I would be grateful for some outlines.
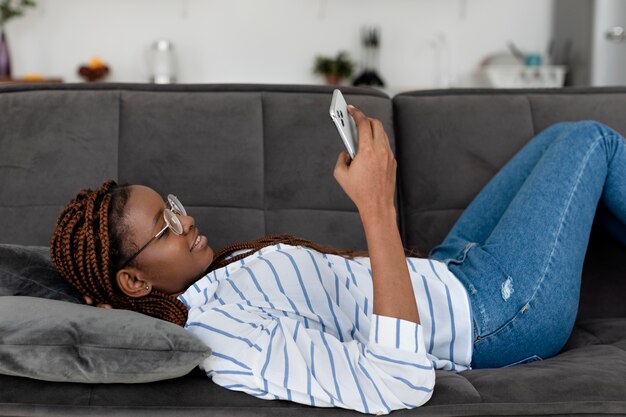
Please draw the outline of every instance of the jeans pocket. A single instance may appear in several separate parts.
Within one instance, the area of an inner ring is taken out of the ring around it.
[[[502,368],[510,367],[512,366],[530,363],[543,360],[543,358],[538,355],[533,355],[526,358],[506,365],[502,366]]]

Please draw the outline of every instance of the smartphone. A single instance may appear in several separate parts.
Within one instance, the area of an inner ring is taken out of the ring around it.
[[[354,159],[358,149],[358,138],[356,126],[354,120],[347,110],[347,104],[340,90],[335,88],[332,98],[330,108],[330,115],[351,158]]]

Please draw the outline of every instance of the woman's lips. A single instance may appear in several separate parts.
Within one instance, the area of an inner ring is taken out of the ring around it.
[[[196,238],[192,247],[192,251],[201,250],[206,248],[207,246],[207,239],[206,237],[202,235],[198,235]]]

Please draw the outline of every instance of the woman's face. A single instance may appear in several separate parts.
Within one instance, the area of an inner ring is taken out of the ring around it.
[[[207,244],[207,238],[200,234],[193,217],[177,214],[183,226],[183,234],[177,235],[168,229],[158,238],[153,240],[135,259],[132,265],[123,269],[129,271],[149,289],[156,289],[171,295],[182,293],[200,277],[210,264],[214,256],[214,252]],[[163,210],[169,207],[157,192],[148,187],[133,184],[130,188],[130,194],[125,209],[125,221],[130,231],[129,238],[136,248],[140,248],[148,242],[160,231],[166,226],[163,215]]]

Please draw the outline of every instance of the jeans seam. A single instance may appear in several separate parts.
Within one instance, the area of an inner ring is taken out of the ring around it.
[[[466,259],[468,254],[469,250],[478,245],[474,242],[468,242],[464,247],[460,254],[455,257],[446,259],[447,263],[450,263],[458,265],[462,264]]]
[[[479,335],[479,338],[474,340],[474,345],[481,344],[482,342],[490,340],[492,337],[496,336],[503,331],[503,330],[516,321],[519,316],[526,311],[526,308],[531,301],[528,301],[524,306],[515,313],[516,314],[501,326],[492,332],[485,335]],[[534,296],[530,299],[534,298]]]
[[[438,260],[444,263],[448,268],[450,264],[456,265],[460,265],[464,259],[458,259],[462,256],[460,255],[465,253],[467,246],[467,244],[461,252],[462,253],[456,255],[452,257],[445,258],[441,258],[437,256],[433,256],[433,252],[431,251],[428,256],[428,258],[430,258]]]
[[[608,133],[600,136],[607,138],[610,138],[616,141],[619,140],[621,140],[619,136],[613,133],[610,132]],[[607,164],[607,175],[608,177],[608,172],[610,169],[611,164],[613,163],[613,158],[611,158],[611,159]]]
[[[587,167],[589,158],[594,150],[596,149],[599,144],[599,140],[606,135],[601,134],[595,138],[593,144],[589,149],[585,155],[581,169],[580,169],[575,182],[568,198],[567,204],[562,214],[550,254],[547,260],[539,281],[538,282],[532,295],[525,304],[529,304],[535,297],[546,276],[548,270],[554,258],[553,256],[556,249],[565,219],[570,210],[572,199],[580,183],[583,171]]]

